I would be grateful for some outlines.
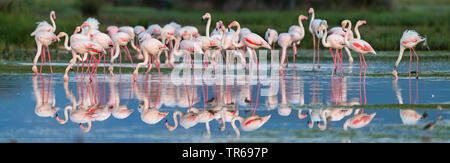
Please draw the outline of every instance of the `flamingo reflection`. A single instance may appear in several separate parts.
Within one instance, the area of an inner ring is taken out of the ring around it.
[[[134,88],[136,96],[139,100],[140,102],[139,108],[141,111],[141,120],[146,123],[149,124],[155,124],[159,122],[168,115],[168,112],[160,112],[159,109],[161,105],[160,104],[160,103],[161,88],[162,84],[160,79],[159,82],[151,82],[151,80],[148,81],[144,81],[145,89],[145,94],[140,92],[139,90],[143,90],[138,88],[138,87],[135,81],[134,86]],[[152,97],[156,97],[156,99],[152,102],[151,96]],[[149,88],[148,84],[151,84],[151,88]]]
[[[256,113],[256,109],[258,105],[258,99],[260,95],[259,94],[260,82],[258,82],[257,87],[258,87],[256,95],[257,96],[256,101],[254,106],[253,104],[253,100],[252,96],[250,96],[250,100],[252,111],[252,115],[248,117],[246,117],[236,116],[232,119],[231,124],[236,134],[236,138],[240,138],[240,132],[235,123],[238,121],[240,122],[240,126],[243,131],[253,131],[260,128],[261,127],[270,119],[271,115],[269,115],[261,117],[260,116],[255,114]],[[249,84],[249,92],[251,92],[251,84]],[[251,76],[250,78],[247,79],[251,79]]]
[[[33,76],[33,90],[36,100],[35,114],[39,116],[40,117],[53,117],[60,108],[55,106],[55,95],[53,91],[52,93],[52,83],[51,85],[52,80],[52,76],[48,79],[41,75],[35,75],[37,76]],[[40,88],[38,85],[38,76],[40,76],[41,86]],[[48,85],[46,85],[46,82],[48,82]]]
[[[410,109],[402,110],[404,109],[399,109],[400,111],[400,117],[401,119],[403,124],[408,125],[414,125],[418,123],[418,121],[425,117],[427,117],[420,114],[414,110]],[[398,100],[399,104],[403,104],[403,99],[401,94],[401,90],[398,85],[398,79],[395,79],[392,81],[393,85],[393,89]],[[423,114],[426,115],[426,113]]]
[[[64,120],[59,118],[56,114],[56,119],[60,124],[64,124],[68,121],[69,117],[68,115],[68,111],[70,111],[70,120],[74,122],[75,123],[79,123],[80,127],[81,128],[83,132],[89,132],[91,128],[92,124],[92,121],[94,118],[93,114],[89,112],[86,108],[82,107],[86,105],[81,104],[78,108],[77,103],[72,91],[69,91],[68,86],[68,82],[64,82],[64,87],[66,94],[67,98],[72,102],[72,105],[66,106],[64,110]],[[82,124],[84,123],[88,123],[88,127],[84,127]]]

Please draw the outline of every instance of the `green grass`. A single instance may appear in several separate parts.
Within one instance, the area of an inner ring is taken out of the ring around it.
[[[449,51],[449,38],[450,6],[448,3],[437,1],[428,5],[423,5],[417,2],[408,7],[404,1],[399,1],[397,9],[391,11],[383,10],[337,11],[332,11],[316,9],[316,18],[326,19],[330,27],[338,26],[342,20],[349,19],[355,22],[362,19],[367,20],[368,24],[361,26],[360,30],[362,34],[362,38],[370,43],[376,51],[389,50],[399,50],[399,40],[404,30],[409,29],[414,29],[422,35],[427,36],[429,45],[431,50]],[[11,12],[13,13],[0,12],[0,32],[2,35],[0,38],[0,59],[15,54],[23,48],[35,48],[35,44],[34,37],[29,36],[36,26],[35,22],[45,20],[49,22],[48,14],[51,9],[55,10],[57,17],[56,21],[57,27],[57,33],[61,31],[68,33],[72,33],[76,26],[80,25],[85,19],[77,8],[76,2],[72,1],[64,2],[60,2],[56,4],[50,3],[55,1],[40,0],[40,3],[33,3],[20,11],[24,12]],[[127,25],[133,26],[138,25],[142,25],[146,27],[151,24],[159,24],[162,26],[171,21],[175,21],[182,25],[191,25],[196,26],[201,34],[205,34],[205,27],[206,21],[202,21],[201,16],[205,13],[198,11],[187,11],[159,10],[154,8],[134,7],[117,7],[104,5],[100,10],[99,14],[96,18],[101,22],[100,30],[105,31],[106,27],[110,25],[116,25],[120,26]],[[291,25],[297,24],[297,19],[300,14],[307,15],[307,8],[292,11],[252,11],[225,13],[226,12],[209,11],[212,15],[212,27],[220,18],[226,25],[234,20],[239,21],[242,27],[246,27],[263,37],[267,28],[274,28],[280,33],[286,32]],[[305,49],[312,49],[312,38],[306,28],[306,35],[300,46]],[[14,58],[30,60],[30,57],[18,57],[14,56]],[[423,46],[418,46],[416,50],[425,50]],[[309,22],[303,23],[307,27]]]

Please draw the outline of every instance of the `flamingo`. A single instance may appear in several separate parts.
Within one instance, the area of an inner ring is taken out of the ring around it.
[[[148,27],[146,31],[148,33],[151,35],[152,35],[153,38],[160,39],[161,33],[161,26],[158,24],[153,24],[149,26]]]
[[[241,58],[241,64],[242,64],[244,69],[246,69],[246,61],[244,56],[245,55],[236,51],[238,47],[235,46],[234,42],[237,38],[241,32],[240,33],[241,29],[239,27],[236,32],[233,30],[229,28],[227,32],[226,29],[226,27],[221,22],[219,29],[221,32],[222,33],[220,46],[222,50],[225,50],[226,54],[225,59],[226,57],[226,64],[228,65],[230,60],[229,51],[227,50],[233,50],[234,56],[237,57]],[[217,56],[216,59],[218,59]],[[217,62],[216,60],[215,64]]]
[[[347,29],[344,39],[344,44],[352,50],[360,54],[360,82],[361,82],[362,62],[363,60],[364,62],[364,68],[365,66],[364,73],[364,87],[365,85],[365,77],[366,73],[367,65],[364,58],[364,54],[369,53],[376,55],[376,53],[374,49],[372,48],[370,44],[365,41],[361,39],[352,39],[348,40],[348,34],[351,28],[351,24],[350,20],[344,20],[348,25]],[[361,83],[360,85],[360,93],[361,91]],[[364,90],[364,96],[365,94],[365,88]],[[366,99],[365,97],[365,102],[363,103],[366,103]],[[359,99],[362,100],[362,98]],[[363,101],[359,102],[362,103],[362,102]]]
[[[37,22],[38,26],[36,27],[35,31],[34,31],[29,35],[31,36],[35,36],[37,33],[42,32],[55,32],[56,30],[56,25],[54,19],[56,19],[56,16],[55,11],[51,11],[49,16],[52,24],[51,26],[47,21]]]
[[[97,19],[91,17],[89,18],[85,21],[86,26],[82,28],[82,34],[87,35],[91,38],[92,38],[94,34],[96,34],[100,32],[98,29],[99,29],[99,24],[100,24]]]
[[[265,34],[265,38],[266,40],[269,44],[270,46],[271,44],[273,50],[275,48],[275,44],[278,39],[278,34],[276,30],[269,28],[268,28]]]
[[[419,72],[418,71],[419,63],[419,59],[417,54],[414,49],[415,46],[419,43],[423,41],[426,43],[426,38],[419,35],[416,31],[412,30],[405,30],[400,41],[400,49],[398,58],[396,62],[395,63],[394,68],[392,73],[396,80],[397,78],[398,80],[397,69],[397,68],[401,60],[405,49],[409,49],[410,51],[410,58],[409,73],[409,77],[411,77],[411,50],[413,51],[416,56],[417,60],[416,69],[416,79],[418,79]]]
[[[41,53],[44,53],[43,57],[44,58],[40,60],[44,60],[45,56],[45,47],[47,48],[48,56],[50,64],[51,74],[53,74],[51,63],[51,58],[50,51],[48,47],[50,45],[54,42],[57,41],[59,41],[59,38],[52,32],[40,32],[35,35],[35,39],[37,47],[37,51],[33,61],[32,71],[37,75],[38,74],[36,65]],[[41,64],[41,68],[40,72],[42,72],[42,67],[43,61]],[[41,50],[44,49],[43,51]]]
[[[348,127],[353,128],[360,128],[365,126],[369,124],[373,119],[376,114],[376,113],[369,114],[363,113],[359,113],[353,117],[346,120],[343,126],[344,131],[347,131],[348,129]]]
[[[72,51],[72,58],[70,62],[65,71],[64,77],[63,77],[65,82],[68,82],[68,71],[70,70],[77,60],[77,59],[82,60],[80,56],[78,56],[82,54],[86,56],[83,57],[87,57],[88,56],[84,54],[90,53],[91,55],[102,52],[106,53],[106,52],[103,47],[99,44],[95,42],[88,40],[80,40],[73,42],[71,42],[71,46],[69,48],[68,43],[68,36],[65,32],[61,32],[58,34],[58,38],[64,36],[65,36],[65,41],[64,45],[66,50]]]
[[[318,63],[318,67],[320,70],[320,56],[319,52],[320,44],[320,39],[322,38],[323,34],[323,33],[318,30],[320,26],[321,23],[325,24],[328,29],[328,26],[326,22],[326,20],[319,19],[315,19],[315,15],[314,10],[313,8],[310,8],[308,12],[310,15],[311,13],[311,18],[309,26],[309,30],[311,34],[313,37],[314,59],[313,57],[313,69],[314,71],[315,57],[315,39],[317,35],[318,41],[317,53]]]
[[[114,43],[110,36],[104,33],[100,32],[93,35],[92,41],[96,42],[97,43],[102,46],[104,50],[110,49],[111,56],[113,52]],[[101,61],[101,57],[105,56],[104,57],[106,58],[106,54],[101,55],[103,56],[100,56],[97,63],[95,63],[95,67],[97,67],[98,63]],[[106,69],[104,66],[104,70]],[[105,59],[104,60],[105,62]],[[105,66],[105,63],[104,64]]]
[[[129,41],[130,42],[132,39],[132,37],[128,34],[124,32],[120,32],[118,28],[115,26],[109,26],[107,29],[107,34],[110,35],[110,36],[114,42],[115,52],[114,56],[111,57],[111,59],[109,69],[111,75],[114,76],[113,69],[114,60],[120,55],[121,57],[121,52],[120,48],[121,46],[125,46],[126,47]],[[130,56],[129,56],[130,58],[132,57]]]
[[[182,61],[189,63],[191,62],[191,56],[195,53],[199,53],[204,54],[203,49],[202,51],[201,45],[197,42],[193,40],[182,40],[181,42],[181,37],[177,37],[176,39],[175,37],[175,45],[174,49],[172,50],[172,54],[169,55],[174,56],[176,56],[181,57],[184,52],[186,58],[187,59]],[[172,57],[170,61],[173,66],[175,59]],[[172,41],[174,38],[172,37],[171,38]],[[193,62],[192,65],[193,67]]]
[[[271,46],[262,38],[258,35],[254,33],[248,33],[244,35],[243,34],[242,38],[239,43],[238,43],[234,41],[233,42],[234,45],[239,48],[244,46],[252,50],[253,54],[250,55],[251,67],[253,64],[253,56],[254,54],[255,58],[257,65],[258,75],[259,77],[259,71],[258,58],[255,49],[258,49],[262,47],[269,49],[271,49]],[[229,30],[232,26],[237,26],[238,30],[240,29],[240,25],[237,21],[233,21],[232,23],[228,25]],[[236,33],[239,33],[239,31],[236,31]],[[234,40],[236,39],[234,36]]]
[[[303,15],[299,15],[298,20],[299,25],[294,25],[290,27],[288,31],[292,38],[293,55],[293,59],[294,65],[295,67],[295,57],[297,53],[297,44],[301,44],[300,43],[303,39],[305,35],[305,32],[304,27],[302,21],[303,20],[308,20],[308,17],[307,17]],[[286,55],[285,57],[287,57]],[[282,64],[284,64],[283,62]]]
[[[342,21],[341,24],[341,26],[331,28],[328,32],[328,34],[340,34],[343,38],[346,32],[342,27],[345,27],[347,22],[346,21]],[[361,39],[359,31],[359,26],[360,26],[367,23],[365,20],[358,20],[354,28],[356,36],[357,39]],[[350,51],[346,45],[344,48],[345,49],[347,54],[349,58],[349,62],[350,66],[352,64],[354,59],[353,58]],[[354,36],[352,31],[350,30],[348,34],[348,40],[353,39],[354,39]]]
[[[119,27],[119,32],[124,32],[128,34],[131,38],[131,40],[130,40],[132,48],[137,51],[136,56],[137,54],[137,58],[143,58],[143,57],[140,50],[135,44],[135,37],[136,35],[134,31],[134,28],[130,26],[121,26],[123,27]],[[133,61],[130,53],[127,46],[125,45],[124,47],[131,62],[133,65]]]
[[[138,36],[142,33],[146,33],[146,29],[143,26],[139,25],[134,27],[134,32],[136,37],[139,38]],[[139,39],[134,40],[136,41],[135,46],[136,44],[137,49],[140,49]],[[139,55],[138,54],[137,59],[141,60],[143,59],[143,55]]]
[[[203,21],[204,19],[208,19],[206,27],[206,35],[204,36],[199,36],[194,39],[203,47],[201,48],[205,51],[204,62],[204,67],[208,61],[208,59],[210,55],[210,50],[219,46],[220,42],[218,40],[211,38],[209,34],[209,30],[211,22],[211,15],[208,13],[207,13],[202,16]]]
[[[143,41],[141,45],[142,52],[144,53],[144,61],[138,64],[137,65],[133,73],[133,78],[135,82],[138,75],[138,71],[140,67],[141,66],[147,64],[148,64],[149,68],[147,72],[151,69],[151,64],[149,61],[149,56],[151,56],[153,57],[153,61],[158,67],[158,72],[160,76],[160,64],[158,60],[155,58],[158,58],[162,51],[165,51],[169,49],[163,43],[156,39],[152,38],[149,39],[144,41]]]
[[[169,43],[169,49],[170,53],[166,51],[165,54],[165,65],[169,65],[173,67],[173,64],[170,64],[171,57],[172,59],[171,53],[173,50],[173,43],[169,40],[171,40],[170,37],[175,37],[175,35],[177,31],[178,28],[180,28],[179,25],[173,22],[170,23],[165,25],[160,31],[160,38],[162,43],[166,45]]]
[[[328,36],[328,32],[326,26],[322,24],[319,29],[320,31],[324,30],[324,35],[322,38],[322,44],[324,47],[328,47],[330,49],[330,53],[333,58],[334,63],[332,73],[333,75],[335,70],[336,72],[336,60],[341,63],[340,69],[341,67],[341,76],[343,76],[343,75],[342,56],[339,56],[339,50],[340,50],[344,47],[345,47],[344,41],[344,37],[338,34],[332,34]],[[332,49],[336,49],[336,51],[335,55],[333,55]]]
[[[278,41],[277,39],[278,44],[281,48],[282,52],[281,59],[279,67],[279,71],[282,76],[283,72],[283,64],[286,57],[287,49],[293,43],[292,36],[288,33],[281,33],[278,37]]]

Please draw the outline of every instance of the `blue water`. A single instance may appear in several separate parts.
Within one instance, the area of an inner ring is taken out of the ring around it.
[[[72,74],[66,91],[61,74],[45,75],[35,77],[31,74],[0,75],[0,123],[0,143],[14,140],[18,142],[450,142],[449,111],[432,108],[421,108],[412,110],[421,115],[427,113],[427,118],[419,119],[412,124],[405,124],[400,116],[400,112],[407,109],[362,109],[366,114],[377,113],[371,122],[362,128],[343,130],[344,122],[355,115],[357,107],[336,107],[335,104],[346,105],[364,103],[364,94],[359,91],[359,76],[337,77],[331,78],[330,72],[322,71],[314,73],[288,70],[282,78],[273,78],[263,81],[258,84],[257,80],[241,81],[226,80],[222,86],[216,83],[203,84],[201,78],[198,83],[174,85],[169,74],[163,74],[161,80],[157,74],[151,74],[146,81],[143,72],[135,85],[130,74],[117,75],[115,79],[99,74],[91,84],[87,78],[83,83]],[[423,77],[419,80],[402,78],[395,82],[389,77],[366,77],[366,105],[387,104],[449,104],[450,81],[444,78],[433,78]],[[240,122],[236,122],[241,134],[238,139],[232,127],[228,121],[224,132],[219,130],[221,124],[216,120],[210,121],[210,136],[206,138],[206,128],[204,123],[199,123],[187,130],[180,126],[173,131],[169,131],[164,123],[166,119],[170,125],[174,124],[173,113],[177,110],[187,113],[190,100],[193,107],[200,109],[210,109],[211,105],[205,105],[204,101],[214,98],[219,103],[236,103],[240,116],[247,117],[254,115],[264,116],[271,115],[270,119],[259,128],[253,131],[241,131]],[[96,103],[104,104],[114,97],[119,97],[120,105],[124,105],[133,112],[123,120],[111,115],[105,120],[93,120],[90,132],[82,132],[79,124],[69,120],[64,124],[59,124],[54,114],[44,115],[36,113],[37,98],[50,103],[54,97],[58,116],[64,119],[64,107],[72,105],[70,93],[80,103],[83,96],[83,104]],[[315,123],[312,129],[307,126],[312,121],[310,111],[323,111],[327,109],[348,109],[352,112],[340,120],[328,122],[326,130],[320,130]],[[169,114],[154,124],[145,123],[141,118],[139,103],[146,98],[151,106]],[[436,120],[439,115],[443,117],[432,130],[423,130],[424,126]],[[299,120],[298,110],[309,116]]]

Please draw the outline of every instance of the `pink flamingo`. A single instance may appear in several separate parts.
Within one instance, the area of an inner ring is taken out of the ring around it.
[[[415,46],[419,43],[423,41],[426,43],[426,38],[423,37],[419,35],[416,31],[412,30],[405,30],[401,39],[400,40],[400,49],[398,58],[396,62],[395,63],[394,68],[392,73],[396,80],[397,78],[398,80],[397,69],[397,68],[401,60],[405,49],[409,49],[410,51],[410,56],[409,75],[409,79],[411,76],[411,50],[413,51],[417,59],[416,72],[416,79],[418,79],[419,72],[418,71],[419,64],[419,59],[417,54],[414,49]]]
[[[107,34],[111,37],[114,42],[115,49],[115,53],[113,57],[112,55],[111,58],[109,69],[111,75],[114,76],[113,69],[114,60],[120,55],[121,57],[121,52],[120,48],[121,46],[125,46],[126,47],[129,41],[130,42],[132,39],[132,37],[128,34],[124,32],[119,32],[119,29],[115,26],[109,26],[107,29]],[[132,57],[130,56],[129,56],[130,58]]]
[[[104,50],[110,49],[111,56],[113,52],[114,43],[110,36],[104,33],[100,33],[102,32],[95,34],[91,40],[97,43],[102,46]],[[104,57],[104,70],[106,69],[105,66],[106,54],[102,54],[99,58],[97,62],[96,64],[95,62],[95,69],[96,71],[97,67],[101,60],[101,57]],[[105,70],[104,73],[105,75]]]
[[[37,22],[38,26],[36,27],[35,31],[34,31],[29,35],[31,36],[35,36],[37,33],[42,32],[55,32],[56,30],[56,25],[54,19],[56,19],[56,16],[55,11],[51,11],[49,16],[52,24],[51,26],[47,21]]]
[[[345,46],[344,41],[344,37],[338,34],[332,34],[328,36],[328,32],[326,27],[325,25],[321,25],[319,29],[320,31],[324,30],[324,35],[322,38],[322,43],[324,47],[328,47],[330,49],[330,53],[333,58],[334,63],[332,73],[333,76],[335,70],[337,69],[336,66],[336,59],[338,63],[339,62],[340,62],[341,74],[342,77],[343,75],[342,56],[339,56],[339,50],[340,50]],[[336,49],[336,51],[335,55],[333,55],[332,49]]]
[[[298,20],[299,25],[294,25],[290,27],[288,31],[291,36],[292,40],[293,53],[293,57],[294,67],[295,65],[295,60],[297,52],[297,44],[301,44],[300,43],[303,39],[305,35],[305,32],[304,27],[302,21],[303,20],[308,20],[308,17],[307,17],[303,15],[299,15]]]
[[[315,19],[314,9],[312,8],[310,8],[308,12],[310,15],[311,13],[311,18],[309,26],[309,30],[313,37],[314,59],[313,57],[313,69],[314,71],[315,57],[315,38],[317,35],[318,41],[317,53],[318,63],[318,67],[320,70],[320,56],[319,52],[320,44],[320,39],[322,38],[323,34],[323,33],[318,30],[320,26],[321,23],[325,24],[328,29],[328,26],[326,22],[326,20],[319,19]]]
[[[254,54],[256,62],[257,66],[258,74],[259,77],[259,69],[258,58],[255,49],[258,49],[262,47],[269,49],[271,49],[271,46],[262,38],[258,35],[254,33],[248,33],[243,36],[239,43],[233,41],[233,44],[235,44],[235,46],[239,48],[244,46],[252,50],[253,54],[251,54],[250,57],[250,64],[251,68],[253,64],[253,56]],[[239,33],[240,28],[240,24],[236,21],[233,21],[232,23],[228,25],[228,28],[230,28],[234,26],[237,26],[238,30],[237,29],[236,33]]]
[[[190,63],[192,63],[192,69],[194,69],[194,64],[191,59],[192,55],[195,53],[200,53],[204,54],[203,49],[202,51],[201,45],[197,42],[193,40],[182,40],[181,42],[181,37],[177,37],[176,39],[175,37],[175,46],[173,51],[172,49],[172,53],[171,56],[175,56],[180,57],[184,54],[185,54],[185,59],[182,61],[189,64]],[[172,57],[170,61],[173,66],[175,59]],[[173,37],[170,39],[174,39]]]
[[[269,28],[268,28],[265,34],[265,38],[268,43],[268,44],[272,46],[272,49],[276,48],[275,47],[275,43],[277,42],[278,38],[278,34],[276,30]]]
[[[151,35],[152,35],[153,38],[160,39],[161,33],[161,26],[158,24],[153,24],[149,26],[148,27],[146,31],[148,33]]]
[[[238,49],[239,48],[235,46],[236,44],[234,43],[238,37],[238,36],[241,32],[240,33],[241,29],[240,28],[236,29],[239,30],[235,32],[234,30],[230,29],[226,30],[226,28],[220,20],[219,24],[220,23],[219,29],[221,32],[222,33],[220,46],[221,48],[221,50],[225,50],[226,56],[225,55],[226,60],[226,64],[228,65],[231,59],[230,55],[228,50],[233,50],[235,56],[240,58],[241,60],[241,64],[242,64],[244,69],[246,69],[246,61],[243,53],[240,53],[236,51],[234,51]],[[219,57],[215,57],[216,61],[218,58]],[[217,61],[214,62],[217,63]]]
[[[281,48],[281,59],[279,67],[279,71],[282,76],[283,73],[283,64],[286,57],[287,49],[287,48],[292,45],[290,44],[294,45],[292,40],[292,36],[288,33],[281,33],[278,37],[278,41],[277,39],[278,44]]]
[[[58,38],[64,36],[66,37],[64,45],[66,50],[72,51],[72,58],[70,62],[65,71],[64,77],[64,81],[68,83],[68,72],[76,62],[78,58],[78,60],[85,60],[78,56],[82,54],[86,56],[83,57],[87,57],[87,53],[91,54],[91,55],[102,52],[106,53],[106,52],[103,47],[99,44],[95,42],[88,40],[80,40],[73,42],[71,42],[71,46],[69,48],[68,43],[68,36],[65,32],[61,32],[58,34]]]
[[[171,58],[172,58],[171,54],[173,50],[173,44],[170,40],[169,37],[175,37],[176,32],[177,34],[177,29],[180,28],[179,25],[173,22],[169,24],[166,24],[160,31],[160,38],[162,43],[166,45],[169,43],[169,52],[165,52],[165,65],[169,65],[173,67],[173,64],[170,63]]]
[[[204,66],[207,65],[208,61],[208,59],[210,56],[210,50],[219,46],[220,42],[220,41],[217,40],[210,37],[209,32],[209,30],[211,22],[211,15],[208,13],[207,13],[202,16],[203,21],[204,19],[208,19],[206,27],[206,32],[205,30],[206,35],[204,36],[199,36],[194,39],[203,47],[201,48],[205,51],[204,60]]]
[[[340,34],[343,38],[346,32],[345,29],[341,28],[346,26],[346,22],[344,21],[342,21],[341,26],[331,28],[328,32],[328,34]],[[356,24],[354,28],[356,34],[356,38],[359,39],[361,39],[359,31],[359,26],[368,23],[364,20],[359,20]],[[347,54],[349,58],[349,64],[352,65],[354,59],[353,58],[350,51],[346,45],[344,48],[345,49]],[[353,39],[354,39],[354,36],[352,31],[350,30],[348,34],[348,40]],[[341,55],[342,57],[342,54]]]
[[[38,74],[36,65],[39,58],[41,54],[41,52],[44,53],[41,64],[40,74],[42,71],[42,66],[43,62],[45,59],[45,47],[47,48],[48,56],[50,64],[51,74],[53,74],[51,63],[51,58],[50,51],[48,47],[50,44],[56,41],[59,41],[59,39],[54,33],[50,32],[40,32],[35,35],[35,38],[37,46],[38,49],[34,58],[32,69],[32,70],[36,75]],[[41,50],[44,49],[43,51]]]
[[[128,34],[131,38],[130,42],[132,47],[137,52],[136,54],[137,58],[143,58],[143,57],[140,50],[135,44],[135,36],[136,36],[134,32],[134,28],[130,26],[121,26],[123,27],[119,27],[119,32],[124,32]],[[131,62],[132,65],[133,63],[133,61],[130,53],[127,46],[125,45],[124,47],[127,54]]]
[[[162,51],[167,50],[169,49],[163,43],[156,39],[151,38],[142,42],[141,47],[142,51],[144,54],[144,61],[140,63],[138,63],[133,73],[133,78],[135,82],[136,80],[140,66],[146,65],[147,64],[149,68],[148,68],[147,72],[150,71],[151,67],[151,64],[149,60],[149,56],[151,56],[153,57],[153,61],[158,67],[158,73],[160,76],[160,65],[159,60],[155,59],[158,58]]]
[[[370,44],[363,40],[359,39],[352,39],[348,40],[348,34],[351,28],[351,24],[350,20],[344,20],[348,25],[347,29],[344,39],[344,44],[352,50],[360,54],[360,82],[361,82],[362,62],[363,60],[364,62],[364,87],[365,85],[365,77],[366,73],[367,65],[364,58],[364,54],[369,53],[376,55],[376,53],[374,49],[372,48]],[[361,83],[360,85],[360,93],[361,91]],[[364,96],[365,94],[365,88],[364,90]],[[366,103],[366,98],[365,101],[364,103]],[[362,101],[359,102],[362,104]],[[362,98],[359,99],[362,100]]]

